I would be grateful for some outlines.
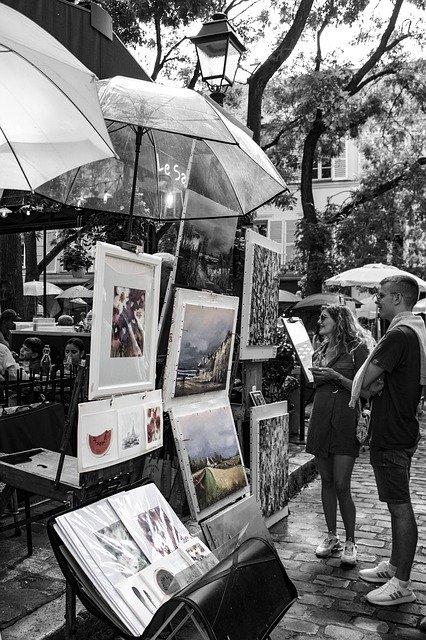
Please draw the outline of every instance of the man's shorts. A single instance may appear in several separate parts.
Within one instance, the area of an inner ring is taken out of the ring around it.
[[[410,469],[412,457],[416,450],[417,444],[415,446],[407,449],[394,450],[378,448],[370,448],[370,460],[375,476],[380,501],[391,503],[407,503],[411,502],[409,487],[410,475]]]

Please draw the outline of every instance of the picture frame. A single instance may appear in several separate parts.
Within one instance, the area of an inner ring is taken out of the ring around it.
[[[254,390],[250,392],[249,393],[250,397],[253,404],[255,406],[265,405],[266,401],[261,390]]]
[[[161,448],[163,444],[163,421],[162,398],[161,389],[137,394],[128,394],[107,399],[97,400],[79,404],[78,409],[77,438],[77,467],[79,473],[105,468],[126,460],[141,456],[148,452]],[[156,437],[150,437],[154,432]]]
[[[201,521],[251,492],[245,469],[241,450],[229,401],[224,402],[222,398],[171,407],[169,411],[178,457],[191,514],[195,520]]]
[[[287,401],[283,401],[260,406],[255,406],[250,408],[250,479],[252,493],[260,505],[261,511],[267,525],[269,527],[288,515],[288,486],[289,464],[289,418]]]
[[[92,329],[88,395],[89,400],[121,393],[131,393],[152,390],[155,385],[156,355],[158,324],[161,258],[141,253],[137,254],[103,242],[97,242],[96,248]]]
[[[244,360],[262,360],[275,357],[277,349],[275,338],[278,318],[279,296],[279,277],[281,248],[279,244],[249,229],[246,232],[244,272],[241,321],[240,358]]]
[[[166,410],[176,403],[184,403],[202,396],[205,400],[220,393],[226,398],[229,388],[239,300],[235,297],[208,292],[177,288],[175,294],[169,342],[164,375],[163,392],[164,406]]]

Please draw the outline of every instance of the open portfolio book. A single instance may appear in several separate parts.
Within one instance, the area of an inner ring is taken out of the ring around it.
[[[191,536],[154,484],[149,484],[129,490],[61,515],[56,518],[54,527],[65,546],[65,556],[72,567],[79,575],[82,581],[93,594],[93,586],[99,595],[98,605],[125,633],[137,636],[141,635],[160,606],[173,594],[205,573],[219,562],[200,539]]]

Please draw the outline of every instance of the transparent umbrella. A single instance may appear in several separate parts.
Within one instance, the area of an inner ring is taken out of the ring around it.
[[[37,192],[70,206],[130,214],[129,230],[133,215],[158,220],[174,220],[182,218],[211,218],[237,216],[250,213],[285,190],[285,183],[265,154],[244,130],[226,117],[212,101],[192,90],[165,86],[121,76],[97,82],[101,105],[115,149],[120,159],[110,159],[86,165],[57,178],[39,188]]]

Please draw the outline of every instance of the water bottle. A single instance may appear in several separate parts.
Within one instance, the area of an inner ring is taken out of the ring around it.
[[[51,365],[50,347],[49,345],[45,345],[43,349],[43,354],[41,359],[40,364],[41,375],[47,377],[49,376]]]

